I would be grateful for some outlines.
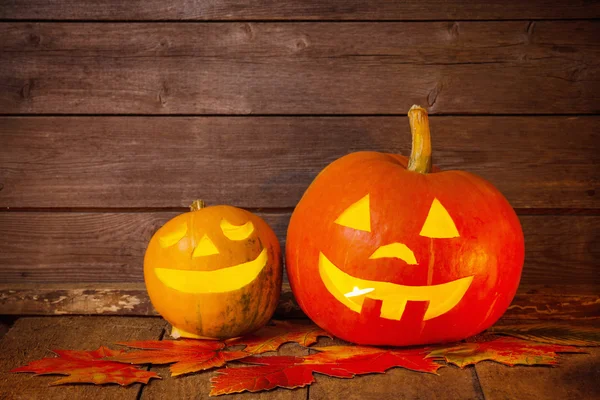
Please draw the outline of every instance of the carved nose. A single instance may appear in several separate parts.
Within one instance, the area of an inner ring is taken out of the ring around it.
[[[212,255],[220,253],[210,238],[205,234],[201,239],[197,246],[194,249],[192,255],[193,258]]]
[[[379,247],[368,259],[391,258],[395,258],[400,259],[404,261],[410,265],[416,265],[418,264],[415,257],[414,252],[403,243],[396,242],[390,244]]]

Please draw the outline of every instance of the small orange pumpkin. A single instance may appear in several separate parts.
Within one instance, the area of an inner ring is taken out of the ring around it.
[[[189,212],[175,217],[162,226],[152,237],[146,251],[144,262],[144,274],[147,290],[154,308],[173,326],[172,336],[177,337],[222,339],[240,336],[264,326],[272,316],[280,295],[282,274],[281,251],[276,235],[263,219],[247,211],[227,205],[204,207],[203,201],[194,201]]]

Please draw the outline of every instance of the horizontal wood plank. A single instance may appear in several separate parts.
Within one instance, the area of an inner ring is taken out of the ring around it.
[[[0,23],[0,51],[7,56],[18,55],[64,57],[132,58],[153,57],[159,58],[180,57],[195,57],[205,59],[263,60],[276,59],[320,59],[386,57],[389,62],[395,57],[407,64],[464,64],[473,63],[518,62],[551,58],[560,58],[587,63],[593,62],[598,56],[598,38],[600,23],[589,20],[577,21],[490,21],[486,22],[466,21],[433,22],[335,23],[214,23],[208,24],[178,23]]]
[[[56,375],[34,377],[30,374],[22,373],[18,374],[9,372],[10,370],[24,365],[34,360],[52,356],[51,350],[56,349],[83,350],[94,350],[101,346],[116,348],[114,342],[133,340],[159,340],[166,324],[162,319],[154,318],[91,317],[82,317],[64,316],[56,318],[19,318],[0,342],[0,398],[5,399],[20,399],[24,400],[45,399],[67,400],[72,399],[137,399],[142,385],[134,384],[125,388],[114,385],[97,386],[93,385],[69,385],[49,387],[49,383],[59,379]]]
[[[177,214],[169,212],[143,213],[70,213],[0,212],[0,271],[0,283],[34,283],[143,282],[143,256],[150,237],[162,224]],[[522,284],[600,284],[597,262],[600,257],[600,246],[597,233],[600,228],[600,216],[534,216],[520,216],[526,240],[526,257],[522,280]],[[284,246],[289,213],[257,213],[271,225]]]
[[[91,0],[5,0],[0,10],[0,19],[9,19],[72,20],[76,19],[99,20],[268,20],[278,19],[289,20],[305,19],[316,20],[320,19],[337,20],[435,20],[458,19],[487,19],[596,18],[600,17],[600,8],[597,3],[583,0],[560,2],[549,0],[521,1],[517,0],[457,1],[413,0],[392,2],[384,0],[340,0],[334,1],[304,0],[300,1],[250,0],[243,1],[223,0],[191,1],[178,0],[167,2],[156,0],[104,0],[100,2]]]
[[[428,107],[431,113],[498,114],[599,113],[600,75],[598,71],[600,24],[594,21],[499,22],[343,23],[130,24],[0,24],[5,42],[0,48],[0,107],[1,113],[169,114],[403,114],[414,102]]]
[[[0,208],[103,208],[186,207],[196,198],[201,197],[209,204],[229,204],[253,208],[294,207],[312,180],[328,163],[352,151],[371,150],[409,155],[411,143],[407,117],[57,117],[0,117]],[[477,174],[493,183],[516,208],[600,208],[599,181],[597,163],[600,150],[599,117],[452,117],[432,116],[431,121],[434,162],[444,169],[461,169]]]
[[[159,315],[150,302],[144,283],[107,283],[67,284],[0,284],[0,314],[9,315],[65,315],[72,314],[95,315],[119,315],[142,316]],[[283,282],[281,295],[274,317],[293,319],[307,318],[297,304],[291,291],[289,283]],[[589,307],[585,307],[580,313],[587,315]],[[524,314],[518,311],[518,315]]]
[[[147,316],[158,315],[152,306],[143,283],[34,284],[10,284],[0,284],[0,315],[66,315],[70,314]],[[598,285],[562,285],[558,286],[530,285],[521,285],[511,305],[499,324],[511,325],[529,323],[537,323],[541,320],[563,321],[570,324],[576,324],[580,320],[591,321],[600,319],[600,293]],[[274,317],[284,319],[306,318],[295,300],[288,283],[284,281],[280,300]],[[10,325],[10,318],[6,324]]]

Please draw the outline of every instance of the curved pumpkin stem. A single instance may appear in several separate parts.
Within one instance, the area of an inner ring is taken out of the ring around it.
[[[427,111],[423,108],[417,105],[413,105],[408,113],[412,136],[412,149],[407,169],[413,171],[425,174],[430,172],[432,167],[431,146],[430,131]]]
[[[206,207],[206,205],[204,201],[199,199],[198,200],[194,200],[192,204],[190,206],[190,210],[193,211],[197,211],[201,209]]]

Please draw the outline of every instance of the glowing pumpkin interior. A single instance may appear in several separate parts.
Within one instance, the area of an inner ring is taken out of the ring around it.
[[[474,276],[468,276],[449,282],[436,285],[416,286],[410,286],[395,284],[387,282],[365,280],[345,273],[336,266],[321,252],[319,256],[319,274],[329,292],[339,301],[351,310],[357,313],[361,313],[363,303],[366,298],[382,301],[380,317],[393,320],[400,320],[403,314],[408,301],[420,301],[428,303],[427,310],[424,316],[425,321],[439,316],[447,312],[458,304],[471,284]],[[433,202],[419,236],[433,238],[452,238],[460,236],[452,219],[436,197]],[[348,228],[370,232],[370,223],[369,194],[344,211],[335,223]],[[406,244],[399,242],[393,242],[378,247],[368,259],[395,258],[403,261],[410,265],[419,265],[414,253]]]
[[[322,171],[308,188],[292,215],[287,236],[286,264],[292,290],[303,311],[321,327],[336,336],[355,343],[378,345],[409,345],[459,340],[478,333],[493,324],[507,309],[518,287],[524,256],[524,241],[519,221],[506,199],[492,185],[475,175],[460,171],[442,172],[431,166],[428,123],[425,110],[412,109],[413,153],[410,159],[398,155],[373,152],[352,153],[335,161]]]
[[[279,296],[281,280],[281,266],[279,245],[273,232],[262,219],[246,211],[228,206],[199,207],[191,212],[175,217],[158,230],[151,240],[145,255],[144,272],[147,288],[153,304],[159,313],[174,326],[174,334],[186,337],[201,337],[218,338],[231,337],[253,330],[267,322],[275,308]]]

